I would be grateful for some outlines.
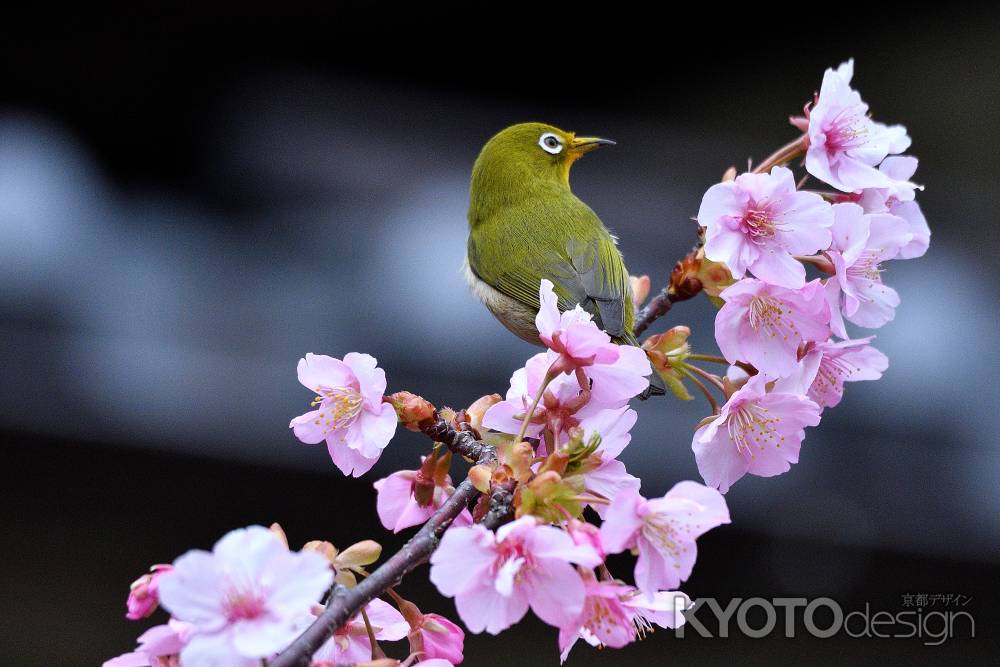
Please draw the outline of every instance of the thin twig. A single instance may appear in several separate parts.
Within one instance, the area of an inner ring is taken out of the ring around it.
[[[429,559],[439,543],[440,537],[456,517],[473,502],[480,493],[467,478],[408,542],[365,579],[352,588],[337,587],[322,613],[290,646],[268,663],[270,667],[308,667],[315,652],[340,628],[374,598],[389,588],[398,584],[406,574]],[[494,448],[477,439],[470,433],[456,430],[441,418],[421,423],[421,430],[431,438],[446,445],[452,451],[485,466],[497,461]],[[510,516],[512,497],[510,490],[497,486],[491,495],[491,507],[481,523],[492,530]]]
[[[647,303],[637,316],[633,328],[633,335],[637,338],[642,335],[649,326],[657,319],[667,314],[671,308],[674,302],[673,296],[670,292],[668,287],[663,289],[659,294]]]

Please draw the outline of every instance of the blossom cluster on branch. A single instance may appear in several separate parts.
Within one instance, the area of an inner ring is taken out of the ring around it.
[[[289,427],[303,444],[325,443],[332,461],[345,475],[357,477],[369,472],[401,426],[429,437],[428,449],[413,455],[414,466],[375,481],[375,510],[384,528],[395,533],[420,527],[403,549],[382,563],[380,544],[369,539],[339,551],[330,541],[314,540],[293,551],[280,526],[252,526],[227,533],[210,552],[192,550],[169,565],[156,565],[131,586],[127,617],[138,621],[164,606],[171,619],[142,633],[136,650],[104,663],[113,667],[225,665],[324,666],[342,664],[450,666],[463,661],[465,632],[498,634],[532,613],[556,629],[554,647],[563,661],[578,640],[594,646],[623,647],[658,627],[675,628],[692,602],[679,589],[694,570],[699,536],[731,520],[724,493],[747,473],[765,477],[786,473],[798,461],[806,428],[819,425],[823,411],[840,403],[846,382],[878,379],[888,366],[887,357],[871,345],[873,336],[852,337],[847,325],[876,329],[892,319],[900,297],[881,280],[883,263],[921,256],[928,248],[930,231],[915,199],[916,158],[900,155],[911,143],[904,127],[876,123],[851,83],[853,62],[826,71],[819,94],[792,123],[803,134],[743,175],[731,170],[705,193],[698,214],[700,245],[673,267],[668,285],[640,311],[634,332],[639,335],[675,303],[703,293],[718,307],[714,331],[720,354],[692,351],[687,327],[679,325],[645,339],[641,348],[615,344],[581,306],[560,313],[551,282],[541,280],[536,324],[544,349],[512,374],[505,395],[486,395],[459,411],[438,407],[410,391],[387,394],[386,374],[368,354],[349,353],[341,359],[308,353],[298,364],[298,380],[315,395],[310,411],[292,420]],[[681,401],[702,394],[712,412],[695,427],[691,446],[703,482],[681,481],[661,495],[640,493],[642,483],[621,461],[638,414],[628,404],[647,389],[654,371]],[[464,628],[441,613],[422,611],[399,590],[402,576],[428,560],[430,581],[453,603]],[[631,572],[613,573],[606,558],[626,551],[636,556]],[[646,276],[631,280],[637,310],[650,292]],[[383,645],[406,640],[398,659],[387,656]],[[724,367],[719,375],[702,367],[708,363]],[[804,174],[792,172],[804,160]]]

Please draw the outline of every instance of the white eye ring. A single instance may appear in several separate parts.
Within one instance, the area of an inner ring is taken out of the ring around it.
[[[538,142],[540,147],[546,152],[554,155],[560,153],[563,148],[563,144],[560,138],[552,132],[547,132],[542,134]]]

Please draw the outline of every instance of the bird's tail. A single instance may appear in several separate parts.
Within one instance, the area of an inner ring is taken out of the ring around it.
[[[666,387],[660,375],[654,371],[648,378],[650,383],[648,387],[637,397],[641,400],[645,400],[652,396],[661,396],[666,394]],[[640,347],[638,341],[630,332],[626,332],[623,336],[613,338],[613,342],[620,344],[625,344]]]

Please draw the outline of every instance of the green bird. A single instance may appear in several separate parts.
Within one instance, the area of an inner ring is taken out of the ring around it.
[[[541,344],[534,320],[539,307],[539,284],[544,277],[553,282],[560,311],[571,309],[578,303],[593,315],[595,322],[619,344],[638,345],[632,333],[634,314],[629,275],[615,239],[592,209],[572,193],[569,182],[570,168],[578,158],[602,145],[615,145],[611,140],[594,137],[581,137],[548,124],[534,122],[514,125],[499,132],[486,143],[475,162],[470,184],[469,229],[465,275],[472,290],[498,320],[517,336],[533,344]],[[662,384],[654,372],[650,394],[663,394]]]

